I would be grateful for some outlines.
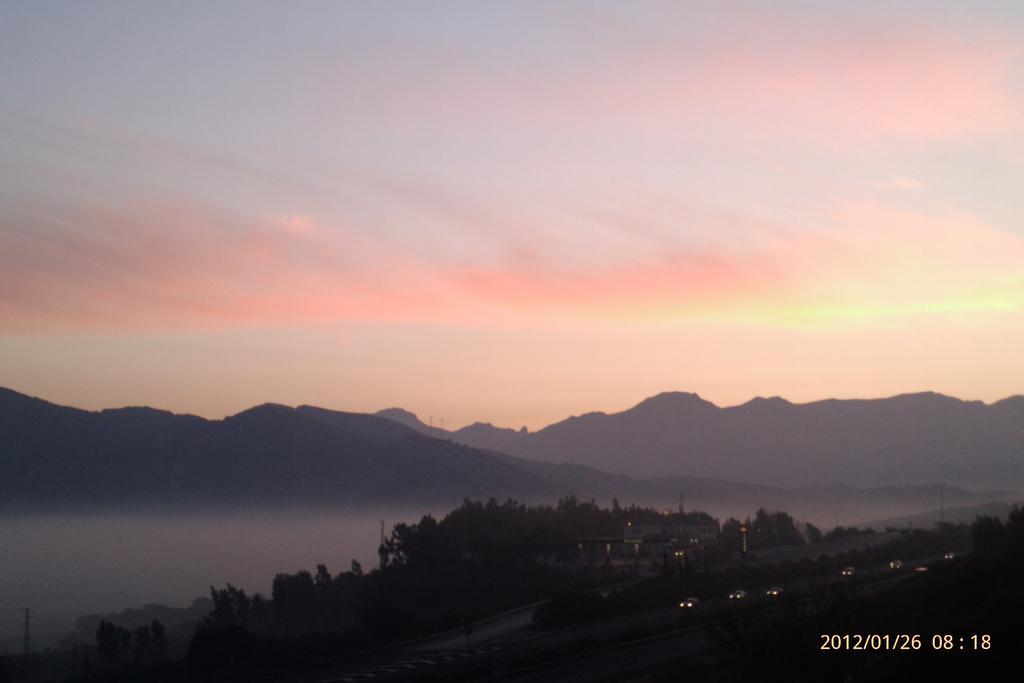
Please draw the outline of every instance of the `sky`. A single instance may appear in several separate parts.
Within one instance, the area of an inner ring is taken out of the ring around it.
[[[85,408],[148,405],[217,418],[268,401],[366,412],[397,405],[451,428],[478,421],[532,429],[587,410],[620,411],[661,390],[691,390],[723,406],[774,394],[799,402],[831,397],[876,397],[928,389],[987,403],[1024,391],[1024,8],[1015,2],[539,2],[47,3],[14,1],[0,4],[0,386]]]

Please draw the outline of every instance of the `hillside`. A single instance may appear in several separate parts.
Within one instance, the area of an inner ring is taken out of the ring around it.
[[[87,506],[167,506],[183,508],[224,505],[399,506],[461,503],[463,498],[511,497],[526,502],[549,502],[570,494],[583,499],[675,507],[682,492],[687,506],[721,516],[749,514],[758,507],[785,509],[820,526],[917,513],[937,506],[939,475],[924,469],[916,485],[857,487],[842,484],[787,486],[757,481],[755,468],[738,473],[734,480],[713,476],[725,463],[703,462],[693,465],[680,458],[675,476],[648,478],[609,473],[587,465],[520,457],[454,442],[468,432],[431,431],[450,438],[434,438],[418,432],[416,416],[398,414],[402,421],[308,406],[264,404],[218,421],[138,407],[93,412],[61,406],[0,388],[0,463],[6,476],[0,479],[0,507],[45,509]],[[680,434],[666,428],[660,440],[650,435],[681,414],[708,422],[702,429],[711,430],[724,411],[689,394],[669,400],[648,400],[626,418],[595,413],[561,423],[558,430],[609,456],[609,469],[643,464],[645,456],[639,444],[664,449]],[[975,504],[1016,498],[1015,487],[1003,483],[992,491],[967,491],[948,484],[945,490],[948,503]],[[618,419],[632,421],[633,434],[648,433],[648,440],[619,437],[618,450],[601,447],[594,437]],[[492,430],[479,425],[468,433],[506,435],[512,430]],[[535,434],[513,433],[529,446]]]
[[[548,483],[514,464],[467,446],[427,437],[399,424],[374,416],[265,404],[217,421],[141,407],[92,412],[59,406],[7,390],[0,390],[0,458],[5,476],[0,479],[0,504],[53,505],[147,503],[303,503],[360,504],[373,501],[402,502],[460,501],[464,496],[534,496],[550,494]]]
[[[892,486],[947,481],[974,487],[1021,488],[1024,484],[1024,397],[1017,396],[990,405],[930,393],[910,394],[875,400],[828,400],[796,405],[780,398],[757,398],[738,406],[721,408],[693,394],[670,391],[647,399],[620,413],[594,412],[575,416],[530,433],[478,423],[449,433],[451,440],[524,458],[556,463],[575,463],[639,478],[697,476],[784,486],[821,485]]]

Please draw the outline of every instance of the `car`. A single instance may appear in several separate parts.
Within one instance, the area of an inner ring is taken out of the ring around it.
[[[848,566],[843,568],[841,572],[841,576],[846,577],[851,577],[855,576],[856,572],[856,567]]]
[[[765,592],[765,596],[769,598],[777,598],[782,596],[783,589],[779,587],[769,587]]]
[[[695,597],[689,597],[679,603],[679,607],[685,609],[696,609],[699,605],[699,599]]]
[[[889,565],[890,569],[897,570],[902,568],[903,562],[898,559],[890,561]]]
[[[732,592],[728,595],[728,599],[732,601],[736,601],[745,599],[747,595],[745,590],[737,589]]]
[[[944,554],[944,559],[947,560],[952,560],[955,558],[955,554],[952,552],[948,552]]]
[[[929,571],[929,568],[926,566],[916,566],[913,571],[917,573],[925,573]]]

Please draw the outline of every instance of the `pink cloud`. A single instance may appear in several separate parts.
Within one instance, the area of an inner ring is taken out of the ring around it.
[[[915,35],[885,34],[870,37],[842,36],[829,44],[805,36],[795,37],[790,48],[783,51],[750,49],[737,45],[710,61],[701,77],[684,82],[687,92],[706,102],[712,110],[759,119],[755,126],[770,131],[779,127],[860,138],[876,136],[914,139],[959,138],[975,135],[987,135],[1021,125],[1021,118],[1012,94],[1013,58],[1021,53],[1021,47],[1003,40],[975,43],[928,31]]]
[[[992,309],[1019,310],[1024,304],[1024,238],[996,230],[967,214],[924,215],[871,204],[853,204],[838,211],[817,230],[781,229],[755,243],[666,244],[649,254],[635,253],[616,261],[561,260],[548,253],[522,260],[513,248],[504,259],[477,263],[447,261],[337,228],[305,229],[317,221],[300,213],[301,239],[275,219],[244,217],[198,203],[152,201],[119,208],[92,206],[43,211],[29,207],[4,218],[17,228],[0,231],[0,327],[4,330],[165,330],[366,319],[488,325],[582,318],[677,321],[715,319],[777,323],[829,321]]]
[[[418,72],[391,74],[369,88],[375,95],[374,115],[407,122],[409,126],[452,125],[460,130],[484,127],[502,136],[525,128],[537,132],[560,130],[571,136],[599,133],[667,140],[682,138],[739,140],[810,139],[833,147],[871,139],[919,141],[956,140],[1022,130],[1024,122],[1017,93],[1017,63],[1024,51],[1023,38],[1000,27],[959,31],[922,20],[888,25],[843,25],[841,16],[804,13],[790,16],[775,7],[771,12],[737,8],[693,45],[672,32],[625,40],[622,45],[593,47],[593,59],[568,65],[555,64],[543,73],[480,72],[470,63],[445,63],[436,78],[422,78]]]
[[[286,232],[299,237],[303,237],[310,236],[318,230],[318,226],[314,218],[308,215],[298,214],[283,214],[273,218],[272,221]]]
[[[925,187],[925,182],[912,177],[900,175],[885,181],[878,181],[871,184],[874,188],[884,190],[913,190],[920,189]]]
[[[3,285],[4,328],[79,326],[90,327],[172,327],[178,324],[205,326],[300,315],[305,308],[300,297],[282,297],[284,291],[295,294],[304,287],[314,288],[328,271],[339,280],[351,279],[360,269],[357,257],[339,250],[326,252],[315,244],[296,245],[292,231],[281,229],[281,223],[237,215],[197,202],[156,200],[118,207],[96,205],[42,209],[33,206],[3,218],[12,227],[0,233],[0,281]]]
[[[925,214],[893,209],[878,204],[853,204],[836,211],[819,230],[785,229],[755,244],[707,245],[701,248],[666,247],[661,258],[603,267],[587,272],[542,268],[527,272],[509,268],[466,268],[451,275],[463,291],[523,314],[679,321],[710,319],[789,324],[901,319],[908,316],[957,314],[985,311],[1019,311],[1024,305],[1024,238],[990,227],[972,215],[960,213]]]

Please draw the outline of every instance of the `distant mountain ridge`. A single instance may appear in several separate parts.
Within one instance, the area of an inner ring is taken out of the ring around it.
[[[464,498],[512,497],[524,502],[551,502],[570,493],[580,498],[675,507],[684,492],[688,508],[704,509],[716,515],[747,514],[759,506],[784,509],[821,524],[909,514],[936,507],[941,473],[926,471],[912,484],[859,488],[845,484],[787,485],[757,480],[751,470],[731,481],[714,475],[715,468],[677,459],[669,476],[650,478],[609,473],[584,464],[532,459],[456,442],[467,435],[520,442],[538,435],[479,424],[452,433],[427,426],[406,411],[390,410],[376,416],[307,406],[259,405],[219,421],[142,407],[87,411],[61,406],[5,389],[0,391],[0,510],[94,506],[214,507],[224,505],[285,505],[355,507],[370,505],[431,506],[457,504]],[[603,437],[618,448],[615,468],[644,461],[643,444],[668,445],[677,433],[660,425],[685,418],[713,426],[723,410],[690,393],[648,399],[632,410],[628,419],[644,433],[665,436],[631,444],[626,432],[613,438],[604,433],[614,416],[595,412],[559,423],[559,429],[589,444]],[[1020,498],[1009,478],[988,491],[965,491],[948,484],[945,488],[949,503],[972,504]],[[769,424],[792,405],[775,399],[751,402]],[[1018,407],[1011,405],[1004,410],[1011,418]]]
[[[510,462],[462,444],[431,438],[390,420],[371,415],[329,411],[309,406],[260,405],[219,421],[146,408],[125,408],[93,412],[60,406],[6,389],[0,391],[0,505],[95,505],[133,503],[180,504],[258,503],[361,504],[378,500],[414,503],[488,496],[539,496],[553,493],[551,484]]]
[[[620,413],[593,412],[575,416],[530,433],[478,423],[446,433],[431,432],[461,443],[540,461],[574,463],[641,478],[692,474],[735,481],[752,481],[779,486],[850,484],[861,486],[905,485],[936,481],[958,482],[977,487],[1024,487],[1024,396],[1014,396],[989,405],[928,392],[877,399],[831,399],[796,405],[778,397],[753,399],[741,405],[722,408],[692,393],[669,392],[655,395]],[[407,415],[403,423],[422,430],[421,423]]]

